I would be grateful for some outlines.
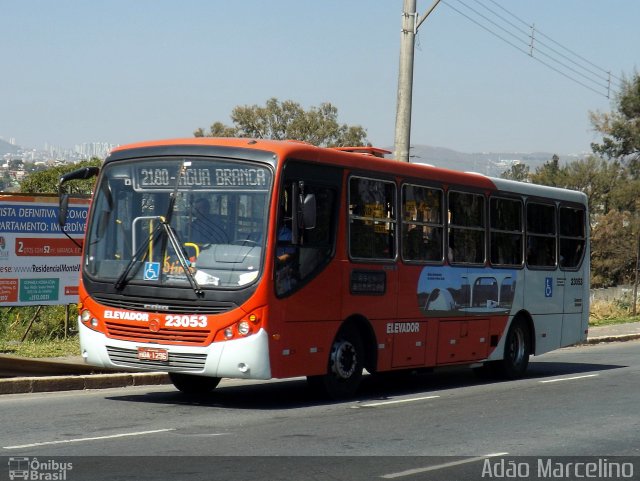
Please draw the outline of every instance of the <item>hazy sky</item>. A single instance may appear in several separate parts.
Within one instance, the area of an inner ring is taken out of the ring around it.
[[[0,137],[25,146],[42,147],[45,142],[70,147],[77,143],[99,141],[119,144],[157,138],[190,136],[197,127],[207,128],[216,120],[230,123],[229,115],[234,105],[263,104],[270,97],[295,100],[307,108],[328,100],[338,108],[340,122],[365,126],[370,141],[376,146],[392,146],[394,133],[402,0],[179,0],[0,0]],[[546,53],[589,78],[595,76],[572,63],[579,61],[561,47],[565,46],[593,64],[587,68],[606,77],[598,68],[611,71],[614,76],[631,75],[640,62],[640,0],[443,0],[420,29],[415,58],[412,143],[446,147],[466,152],[495,151],[545,151],[563,154],[589,151],[590,142],[599,139],[590,129],[589,110],[611,110],[611,101],[557,73],[473,23],[454,8],[528,52],[528,24],[536,24],[535,36],[557,51]],[[596,80],[605,87],[598,87],[576,73],[564,71],[605,94],[607,80]],[[418,0],[418,13],[425,12],[433,0]],[[494,22],[513,32],[508,34],[479,15],[492,17]],[[540,53],[539,59],[560,69],[559,65]],[[496,18],[486,7],[501,15]]]

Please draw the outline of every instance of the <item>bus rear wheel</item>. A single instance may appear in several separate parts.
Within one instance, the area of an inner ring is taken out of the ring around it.
[[[176,388],[185,394],[192,396],[204,395],[207,394],[217,387],[221,379],[217,377],[198,376],[189,374],[170,372],[169,375],[171,381]]]
[[[339,400],[351,398],[355,395],[360,384],[362,377],[364,362],[364,352],[362,340],[357,330],[351,326],[345,326],[338,333],[332,345],[328,363],[327,374],[319,376],[311,376],[307,378],[309,385],[317,392],[333,400]]]
[[[504,356],[502,361],[497,361],[495,365],[500,375],[508,379],[514,379],[521,378],[525,373],[527,369],[531,352],[531,334],[528,326],[524,319],[520,318],[515,318],[508,331],[505,341]]]

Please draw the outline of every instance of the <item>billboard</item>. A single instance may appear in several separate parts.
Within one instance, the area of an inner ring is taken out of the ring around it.
[[[81,257],[81,249],[65,236],[58,224],[58,196],[31,194],[0,194],[0,307],[17,306],[70,304],[77,302],[78,287]],[[70,200],[68,219],[64,230],[81,244],[84,234],[89,204],[89,199],[74,198]]]

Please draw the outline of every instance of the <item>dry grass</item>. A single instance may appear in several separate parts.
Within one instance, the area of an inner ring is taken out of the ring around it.
[[[626,317],[630,316],[630,310],[626,305],[615,301],[610,301],[594,300],[590,306],[590,320],[599,320],[622,317]]]
[[[6,354],[24,357],[39,358],[73,356],[78,356],[80,352],[79,340],[77,336],[66,339],[42,340],[28,340],[24,342],[0,340],[0,354]]]
[[[640,319],[631,315],[632,313],[630,303],[620,300],[609,301],[595,300],[590,304],[590,313],[589,324],[593,326],[624,323],[631,322],[638,322]]]

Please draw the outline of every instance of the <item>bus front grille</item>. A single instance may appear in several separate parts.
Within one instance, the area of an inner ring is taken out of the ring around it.
[[[191,371],[196,372],[204,370],[207,354],[179,353],[173,352],[169,353],[168,361],[162,361],[142,360],[138,359],[138,352],[134,349],[129,349],[107,346],[107,352],[112,363],[120,366],[160,371],[172,370]]]
[[[238,306],[230,302],[223,302],[209,303],[206,305],[200,305],[191,301],[184,301],[168,300],[165,302],[158,302],[158,299],[123,299],[120,297],[113,298],[105,295],[94,295],[95,300],[103,305],[120,309],[132,310],[146,312],[151,312],[181,314],[206,314],[210,315],[217,314],[221,314],[232,310]]]
[[[189,345],[206,345],[210,332],[207,330],[183,329],[160,329],[155,332],[150,330],[148,324],[140,325],[129,325],[116,322],[105,321],[108,336],[115,339],[132,340],[143,342],[167,342],[184,344]]]

